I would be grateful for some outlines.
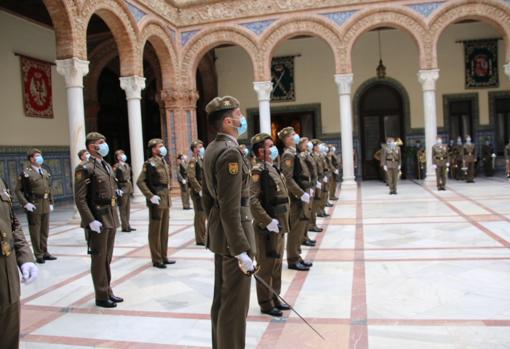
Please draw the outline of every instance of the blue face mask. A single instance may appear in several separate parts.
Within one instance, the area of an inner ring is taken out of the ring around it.
[[[200,147],[199,153],[200,157],[201,157],[203,158],[205,154],[205,149],[203,146],[201,149]]]
[[[123,154],[121,156],[121,161],[126,162],[127,160],[127,155]]]
[[[307,148],[310,153],[313,149],[313,144],[310,142],[307,143]]]
[[[107,156],[109,152],[109,147],[107,143],[102,143],[98,145],[99,149],[98,148],[98,153],[103,157]]]
[[[163,147],[159,148],[160,155],[163,157],[165,157],[166,156],[168,152],[166,147],[165,146],[161,146]]]
[[[40,156],[36,156],[35,159],[36,164],[41,165],[44,163],[44,159],[43,159],[42,155],[38,155]]]
[[[246,120],[245,116],[241,116],[240,123],[240,127],[238,127],[238,135],[240,136],[246,133],[248,128],[247,120]]]
[[[244,148],[243,151],[244,155],[247,156],[249,155],[249,150],[246,148]]]
[[[276,146],[272,146],[270,149],[270,156],[273,161],[276,160],[279,155],[279,154],[278,150]]]
[[[298,134],[294,134],[293,137],[293,138],[295,145],[298,145],[300,141],[300,136]]]

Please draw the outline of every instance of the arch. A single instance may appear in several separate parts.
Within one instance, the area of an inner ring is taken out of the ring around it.
[[[263,56],[262,55],[263,81],[267,81],[271,80],[271,61],[274,51],[279,44],[292,37],[300,35],[311,35],[325,41],[329,46],[334,56],[336,72],[340,72],[341,63],[337,51],[341,46],[341,42],[335,29],[335,26],[326,20],[315,16],[293,16],[276,22],[269,27],[265,34],[261,37]]]
[[[171,40],[170,34],[164,29],[164,25],[155,19],[151,19],[144,22],[141,28],[140,39],[140,58],[143,62],[143,56],[146,43],[149,41],[154,48],[155,51],[158,58],[161,69],[161,74],[162,88],[166,89],[175,87],[175,67],[177,67],[177,55],[175,47],[175,43]]]
[[[138,34],[136,21],[130,13],[125,2],[118,0],[99,1],[87,0],[81,10],[83,28],[79,31],[81,39],[78,44],[82,45],[82,50],[86,53],[86,43],[87,27],[92,15],[96,14],[104,21],[111,31],[116,42],[120,60],[120,64],[121,76],[142,76],[142,65],[138,53]]]
[[[239,46],[244,49],[252,61],[253,71],[255,79],[260,78],[260,61],[258,58],[258,47],[256,39],[246,30],[239,27],[227,26],[214,28],[197,33],[187,44],[183,50],[179,80],[184,83],[185,81],[189,84],[188,88],[195,90],[196,81],[195,76],[200,60],[206,52],[213,48],[223,44],[233,44]]]
[[[503,37],[505,48],[505,63],[510,62],[510,24],[510,12],[507,7],[502,3],[490,0],[483,2],[470,0],[468,1],[452,1],[441,7],[439,11],[431,18],[429,27],[432,39],[432,46],[433,68],[438,67],[437,54],[437,46],[441,35],[449,25],[459,21],[469,19],[480,20],[491,25],[497,29]]]
[[[342,58],[341,56],[342,66],[341,73],[348,73],[352,72],[352,48],[360,36],[372,29],[380,27],[389,27],[396,28],[405,32],[409,33],[417,45],[419,52],[419,64],[422,69],[430,69],[430,41],[426,25],[420,17],[416,14],[407,9],[398,7],[375,8],[361,12],[352,16],[346,24],[346,26],[342,31],[343,43]]]
[[[51,18],[56,38],[56,51],[57,59],[64,59],[74,57],[82,59],[86,59],[86,52],[80,52],[75,42],[76,35],[76,29],[74,23],[76,23],[76,19],[74,3],[72,2],[61,0],[43,0],[45,6]]]

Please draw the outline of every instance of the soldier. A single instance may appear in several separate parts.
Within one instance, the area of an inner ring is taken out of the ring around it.
[[[379,179],[385,183],[387,186],[387,177],[386,173],[383,168],[382,157],[384,149],[386,145],[383,143],[381,143],[381,147],[376,151],[374,152],[373,157],[373,161],[377,163],[378,167],[378,173]]]
[[[148,236],[152,262],[154,267],[161,269],[165,269],[167,264],[176,264],[175,260],[171,260],[167,259],[169,227],[169,211],[171,206],[171,202],[169,189],[171,177],[169,166],[165,159],[167,155],[167,150],[162,139],[149,139],[148,146],[152,155],[144,164],[143,169],[137,180],[137,184],[143,194],[146,198],[146,202],[149,209],[149,236]]]
[[[109,147],[103,135],[96,132],[90,132],[86,138],[86,146],[91,155],[89,159],[78,166],[75,172],[75,202],[81,217],[81,227],[84,228],[87,239],[88,252],[91,256],[91,273],[95,291],[95,302],[98,307],[112,308],[124,300],[114,295],[111,286],[111,272],[110,265],[113,254],[116,230],[119,225],[119,220],[116,207],[117,203],[116,191],[118,187],[113,169],[103,158],[108,155]]]
[[[312,184],[309,190],[310,198],[309,208],[310,212],[308,218],[307,226],[303,233],[301,237],[301,245],[309,246],[311,247],[316,245],[316,241],[309,238],[308,233],[308,229],[310,222],[313,218],[314,210],[319,211],[321,210],[320,203],[320,198],[317,200],[314,199],[316,191],[316,187],[315,186],[318,182],[318,175],[317,166],[314,160],[311,155],[310,151],[312,150],[313,146],[307,137],[302,137],[299,142],[297,148],[300,156],[302,156],[308,169],[311,179],[310,179]],[[317,201],[317,205],[318,206],[314,207],[314,202]]]
[[[387,175],[387,182],[390,189],[390,195],[397,195],[397,185],[399,177],[399,173],[401,168],[401,154],[400,149],[393,138],[389,137],[387,141],[387,146],[385,146],[381,157],[382,161],[383,168]]]
[[[190,196],[188,184],[187,169],[187,156],[183,154],[179,154],[177,158],[177,178],[179,185],[181,194],[181,198],[183,210],[191,210],[190,201]]]
[[[90,156],[90,153],[85,149],[83,149],[79,151],[78,154],[77,154],[81,162],[88,160]]]
[[[281,290],[282,262],[284,247],[284,234],[289,232],[289,198],[284,175],[274,166],[273,161],[279,156],[278,151],[269,134],[261,133],[251,138],[252,151],[258,160],[251,172],[252,180],[250,191],[250,205],[254,220],[253,224],[257,248],[257,258],[259,269],[258,275],[279,294]],[[257,283],[257,298],[262,313],[274,316],[282,316],[282,310],[290,310],[288,306],[281,303],[279,299],[259,283]]]
[[[504,151],[506,164],[506,172],[507,178],[509,178],[510,180],[510,139],[509,142],[505,147]]]
[[[12,206],[12,198],[2,178],[0,178],[0,268],[0,343],[4,349],[17,349],[19,346],[20,324],[20,271],[22,277],[21,281],[27,284],[31,282],[37,278],[38,270],[33,262],[33,258],[28,244],[26,240],[20,224],[14,213]]]
[[[450,169],[448,177],[452,179],[454,179],[457,177],[459,169],[457,166],[456,160],[458,156],[457,152],[458,150],[455,144],[455,143],[454,139],[450,140],[450,145],[448,149],[448,156],[450,163]]]
[[[327,159],[328,148],[324,142],[319,145],[320,151],[320,156],[323,163],[324,172],[324,176],[321,191],[322,189],[322,203],[323,213],[325,217],[330,216],[325,212],[325,207],[333,207],[333,204],[329,202],[329,184],[332,180],[334,170],[331,166]]]
[[[460,180],[465,178],[465,170],[463,158],[464,148],[460,135],[457,139],[456,146],[456,150],[455,152],[457,156],[455,160],[455,162],[457,166],[456,176],[455,178],[456,180]]]
[[[323,193],[322,190],[322,182],[324,178],[324,162],[322,161],[320,149],[321,142],[317,139],[313,139],[309,144],[313,145],[311,156],[315,164],[315,169],[314,169],[317,173],[317,179],[315,182],[314,194],[312,203],[311,218],[309,224],[308,230],[312,232],[321,232],[324,230],[317,226],[316,218],[319,213],[321,213],[321,202]],[[315,246],[315,242],[309,241],[305,241],[304,245]],[[304,137],[301,139],[305,139]]]
[[[305,156],[301,153],[297,153],[296,146],[300,141],[300,137],[295,132],[292,127],[286,127],[277,134],[279,138],[285,146],[283,154],[281,156],[281,169],[285,177],[290,199],[290,229],[287,240],[287,260],[289,269],[301,271],[308,271],[313,263],[304,261],[300,256],[301,250],[300,246],[302,237],[306,232],[307,227],[311,212],[310,203],[311,199],[310,194],[310,190],[313,186],[309,169],[305,161]]]
[[[117,194],[119,198],[118,206],[121,220],[122,232],[130,232],[137,230],[130,226],[130,197],[133,192],[133,187],[131,175],[131,167],[126,163],[127,159],[127,156],[123,150],[117,150],[115,153],[116,162],[113,168],[117,182],[118,187]]]
[[[253,259],[256,253],[256,246],[249,203],[250,195],[250,175],[248,161],[239,147],[237,138],[247,131],[247,122],[239,108],[239,103],[234,97],[227,96],[215,98],[206,105],[210,128],[217,132],[215,139],[210,143],[205,153],[204,164],[203,204],[208,217],[206,246],[214,253],[215,263],[214,297],[211,309],[212,335],[212,348],[245,348],[246,320],[249,308],[251,278],[246,276],[255,271],[256,264]]]
[[[25,168],[18,178],[15,190],[16,195],[21,206],[25,209],[29,226],[30,237],[35,257],[37,263],[43,264],[47,260],[56,260],[57,258],[53,256],[48,252],[47,243],[49,232],[49,224],[50,212],[53,211],[53,199],[51,191],[51,176],[49,172],[41,167],[44,161],[41,150],[33,148],[27,154],[27,158],[31,165]]]
[[[494,154],[494,149],[490,141],[490,139],[486,139],[484,146],[483,144],[481,150],[485,176],[490,177],[494,175],[494,164],[496,156],[495,152]]]
[[[336,155],[336,149],[337,148],[330,144],[328,146],[328,150],[327,159],[329,162],[331,168],[333,169],[333,173],[329,187],[329,200],[333,201],[337,201],[338,197],[336,196],[336,192],[338,183],[339,169],[339,163],[338,159]]]
[[[432,155],[433,165],[436,171],[436,175],[437,185],[438,190],[446,190],[445,187],[447,174],[450,164],[448,156],[448,146],[442,143],[442,138],[438,136],[436,144],[432,148]]]
[[[476,154],[476,149],[475,145],[471,141],[471,137],[468,135],[466,138],[466,142],[463,147],[463,169],[465,169],[466,175],[466,183],[473,183],[474,181],[475,170]]]
[[[195,210],[194,221],[195,237],[196,245],[201,246],[205,246],[206,224],[206,215],[202,203],[202,188],[203,166],[203,157],[205,153],[205,149],[202,141],[198,140],[191,143],[191,149],[193,156],[188,163],[187,174],[190,186],[190,194],[193,202],[194,212]]]

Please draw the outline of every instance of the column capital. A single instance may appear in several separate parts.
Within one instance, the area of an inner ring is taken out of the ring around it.
[[[339,95],[348,95],[351,93],[351,89],[353,80],[353,75],[354,74],[351,73],[347,74],[336,74],[334,75],[335,79],[335,83],[337,84],[338,92]]]
[[[273,89],[273,85],[272,81],[260,81],[258,82],[253,82],[253,86],[255,91],[256,91],[258,98],[259,101],[270,101],[271,95],[271,93]]]
[[[119,77],[120,83],[120,87],[125,91],[127,100],[134,99],[141,99],[141,90],[145,88],[145,77],[133,76],[127,77]]]
[[[439,77],[439,69],[429,69],[427,70],[419,70],[417,74],[418,76],[418,80],[422,86],[423,90],[426,91],[434,91],[436,88],[435,83],[436,85],[436,82]]]
[[[504,65],[504,71],[505,73],[508,77],[510,80],[510,62]]]
[[[65,78],[66,88],[75,87],[79,87],[83,88],[83,77],[88,74],[89,70],[89,61],[81,60],[77,58],[73,57],[68,59],[56,60],[56,71]]]

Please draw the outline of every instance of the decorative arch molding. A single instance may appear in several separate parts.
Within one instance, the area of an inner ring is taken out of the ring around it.
[[[183,85],[188,84],[187,88],[195,90],[196,86],[195,76],[200,60],[206,52],[222,44],[233,44],[239,46],[244,49],[251,59],[254,76],[256,80],[261,78],[262,74],[261,60],[259,58],[258,47],[256,38],[246,29],[236,26],[225,26],[223,27],[217,27],[199,32],[187,43],[182,52],[182,58],[180,72],[178,79]]]
[[[323,18],[316,16],[294,16],[275,22],[269,27],[261,38],[262,55],[260,64],[263,72],[262,78],[257,81],[267,81],[271,80],[271,60],[276,47],[287,39],[300,35],[311,35],[325,41],[329,46],[334,56],[336,72],[340,72],[342,64],[340,57],[339,50],[342,45],[334,24]]]
[[[76,33],[76,29],[74,25],[76,21],[76,9],[73,2],[62,0],[43,0],[45,6],[51,18],[55,33],[56,43],[57,59],[65,59],[73,57],[84,59],[86,58],[86,52],[80,52],[77,44],[75,41]]]
[[[352,72],[352,50],[355,43],[362,35],[370,30],[380,27],[389,27],[396,28],[409,34],[414,40],[417,46],[419,53],[419,64],[421,69],[431,69],[433,61],[431,55],[431,40],[427,30],[426,24],[418,14],[409,9],[403,7],[391,6],[393,7],[375,8],[371,9],[354,14],[346,23],[341,32],[341,36],[343,39],[343,45],[340,59],[342,63],[340,73],[348,73]]]
[[[136,20],[130,12],[125,2],[121,0],[105,0],[101,1],[93,0],[87,0],[80,9],[81,19],[81,28],[78,29],[78,44],[83,52],[87,53],[86,44],[87,27],[92,15],[97,14],[106,24],[112,33],[118,48],[120,61],[121,72],[121,76],[134,76],[132,75],[142,76],[142,63],[139,54],[138,38],[139,38]]]
[[[462,20],[471,19],[479,20],[489,24],[496,28],[501,34],[503,38],[505,47],[505,61],[510,63],[510,24],[510,12],[508,7],[501,1],[486,0],[482,2],[473,0],[457,0],[448,2],[443,6],[431,17],[429,27],[430,28],[431,44],[432,68],[438,67],[437,54],[437,46],[441,35],[446,29],[450,25]]]

